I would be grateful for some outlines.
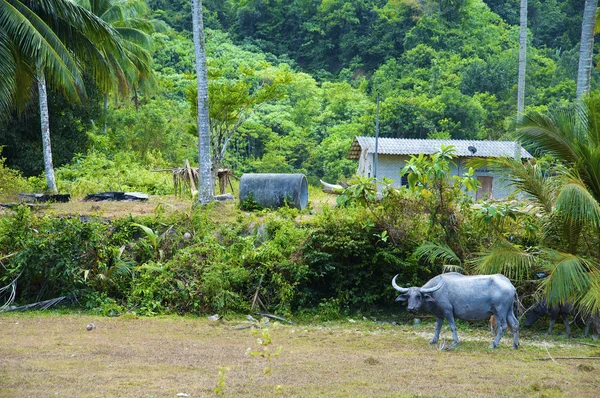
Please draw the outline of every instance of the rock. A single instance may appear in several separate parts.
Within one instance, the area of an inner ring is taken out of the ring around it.
[[[86,326],[86,330],[89,331],[94,330],[96,327],[94,323],[90,323]]]
[[[220,317],[219,314],[215,314],[215,315],[210,316],[209,315],[208,320],[212,321],[216,321],[220,319],[221,319],[221,315]]]

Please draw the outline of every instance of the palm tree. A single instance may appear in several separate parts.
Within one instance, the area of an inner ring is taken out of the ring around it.
[[[125,57],[116,57],[112,54],[108,54],[113,76],[113,86],[110,92],[118,92],[124,95],[134,90],[137,107],[137,91],[141,84],[150,89],[154,88],[156,84],[152,67],[152,57],[150,52],[153,46],[150,33],[154,32],[154,25],[143,17],[147,10],[144,2],[139,0],[78,0],[78,3],[93,13],[113,28],[118,35],[118,39],[125,53]],[[104,108],[106,113],[108,108],[109,91],[104,93]],[[106,123],[103,130],[106,132]]]
[[[203,205],[213,201],[213,184],[211,180],[210,128],[209,122],[208,83],[208,78],[203,20],[202,4],[202,0],[192,0],[193,37],[196,60],[197,85],[198,97],[198,110],[197,115],[199,142],[198,146],[199,154],[199,171],[198,194],[198,203]]]
[[[22,109],[26,101],[30,98],[31,88],[38,77],[36,71],[38,64],[44,66],[50,85],[62,90],[63,94],[72,99],[79,100],[79,92],[83,87],[80,70],[70,52],[52,30],[50,26],[22,2],[7,0],[0,0],[0,51],[2,62],[0,62],[0,109],[4,115],[13,107]],[[59,0],[57,6],[63,5]],[[51,9],[46,11],[51,14]]]
[[[521,0],[520,7],[520,44],[519,57],[518,80],[517,116],[517,120],[520,120],[524,112],[525,83],[526,61],[527,33],[527,0]]]
[[[600,313],[600,111],[599,104],[591,99],[580,101],[574,108],[558,110],[547,115],[538,113],[528,114],[519,124],[518,133],[522,141],[545,153],[554,156],[559,166],[550,174],[543,173],[539,166],[510,159],[495,160],[493,165],[508,171],[509,180],[527,194],[530,200],[537,205],[536,213],[544,217],[544,233],[538,245],[526,251],[503,240],[477,261],[479,272],[502,272],[520,280],[536,272],[542,272],[547,275],[542,281],[541,287],[550,303],[575,302],[588,313]]]
[[[589,93],[590,89],[590,80],[593,58],[594,32],[596,22],[597,6],[598,0],[586,0],[584,10],[580,47],[580,53],[578,70],[576,95],[578,100],[585,94]]]
[[[85,68],[94,78],[99,86],[106,90],[111,84],[111,75],[108,61],[108,53],[119,57],[124,55],[123,50],[116,41],[114,31],[101,20],[80,6],[68,0],[49,0],[45,1],[25,0],[0,0],[0,49],[8,56],[0,65],[0,106],[5,110],[15,105],[20,106],[28,99],[30,90],[34,82],[37,82],[40,108],[46,177],[49,191],[56,192],[52,160],[46,90],[47,77],[52,88],[59,89],[71,99],[78,100],[85,91],[82,81],[80,67]]]

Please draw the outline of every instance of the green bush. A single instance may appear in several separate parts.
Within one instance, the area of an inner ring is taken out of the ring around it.
[[[298,303],[303,307],[315,308],[319,304],[336,300],[342,310],[355,310],[369,308],[376,305],[387,305],[393,302],[393,289],[390,283],[393,276],[399,272],[402,282],[417,282],[430,275],[431,271],[425,267],[419,267],[415,259],[410,254],[414,248],[409,245],[393,245],[376,226],[371,219],[372,215],[360,207],[351,207],[346,209],[333,208],[324,208],[322,214],[317,216],[311,221],[309,235],[302,249],[303,258],[310,270],[308,283],[304,285],[302,300]]]
[[[0,202],[13,202],[17,200],[19,192],[24,192],[28,190],[28,184],[26,179],[22,177],[19,172],[6,167],[4,158],[0,157]],[[0,151],[1,153],[2,147],[1,146]]]
[[[82,305],[101,314],[118,315],[127,310],[146,315],[166,313],[221,313],[265,310],[285,315],[317,312],[321,319],[335,318],[350,312],[393,306],[395,293],[390,283],[393,276],[399,274],[398,282],[405,285],[419,285],[442,270],[438,265],[422,264],[412,253],[427,238],[428,218],[421,202],[399,190],[384,194],[383,199],[343,208],[324,207],[322,212],[307,220],[295,209],[286,208],[250,214],[237,210],[228,218],[223,217],[223,203],[200,207],[189,213],[161,213],[140,217],[126,217],[109,221],[40,216],[32,214],[28,207],[22,206],[0,220],[0,283],[6,285],[19,275],[17,301],[25,303],[71,294],[77,297]],[[485,236],[472,233],[468,240],[474,248]],[[476,225],[469,215],[466,225]]]
[[[156,195],[173,194],[174,188],[171,173],[155,172],[151,170],[169,167],[160,159],[160,154],[151,159],[147,156],[144,165],[139,161],[133,153],[121,152],[117,153],[111,158],[102,153],[92,151],[83,156],[77,156],[72,163],[56,170],[58,188],[62,192],[68,192],[74,197],[81,197],[91,193],[110,191],[137,191]]]
[[[0,255],[8,256],[0,271],[0,281],[6,284],[19,275],[18,284],[18,299],[22,301],[37,301],[77,293],[87,287],[86,280],[90,273],[95,275],[107,262],[106,239],[107,225],[97,222],[85,223],[75,218],[34,217],[26,206],[19,206],[13,215],[0,220]]]

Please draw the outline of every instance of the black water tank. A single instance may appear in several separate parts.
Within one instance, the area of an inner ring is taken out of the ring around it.
[[[302,209],[306,208],[308,201],[308,187],[307,180],[304,174],[271,174],[262,173],[258,174],[243,174],[240,180],[240,201],[245,201],[251,193],[254,200],[260,205],[264,207],[275,208],[283,206],[286,200],[291,207]]]

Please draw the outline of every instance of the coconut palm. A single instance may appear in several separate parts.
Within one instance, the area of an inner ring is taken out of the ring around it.
[[[518,77],[518,87],[517,110],[517,118],[520,119],[524,112],[525,86],[526,58],[527,36],[527,0],[521,0],[520,5],[520,39]]]
[[[113,91],[127,92],[144,82],[154,83],[151,52],[152,46],[152,39],[150,35],[154,30],[152,23],[143,17],[147,10],[145,3],[139,0],[78,0],[79,3],[113,28],[117,34],[119,42],[124,50],[125,55],[124,59],[109,54],[109,61],[113,66],[112,71],[115,76]]]
[[[551,173],[543,173],[539,166],[508,159],[495,160],[493,165],[507,171],[508,179],[522,190],[537,207],[534,211],[542,217],[544,226],[539,245],[525,250],[503,240],[476,261],[479,272],[502,272],[516,279],[525,279],[535,273],[542,272],[547,276],[542,279],[540,287],[550,303],[569,302],[579,303],[586,312],[600,313],[600,269],[598,264],[600,257],[600,112],[599,104],[590,98],[569,109],[558,110],[548,114],[533,113],[526,115],[519,125],[518,133],[523,143],[528,144],[539,151],[553,156],[559,164]]]
[[[40,108],[46,177],[49,191],[56,191],[52,161],[46,91],[46,80],[53,89],[60,89],[69,99],[78,100],[85,92],[82,81],[80,68],[84,68],[102,89],[107,89],[111,86],[112,76],[109,66],[108,55],[123,57],[124,53],[116,38],[115,33],[108,25],[85,9],[69,0],[49,0],[45,1],[25,0],[0,0],[0,53],[7,55],[0,64],[0,108],[6,110],[15,105],[20,106],[28,99],[34,82],[37,82]]]
[[[142,85],[149,89],[154,89],[156,85],[153,72],[151,51],[152,47],[152,39],[150,35],[154,30],[153,24],[143,17],[147,11],[145,3],[139,0],[78,0],[78,3],[90,11],[111,26],[116,32],[125,53],[125,57],[115,57],[109,53],[109,59],[114,77],[111,92],[126,94],[133,90],[137,108],[138,88]],[[107,113],[109,94],[107,90],[104,94],[104,108]],[[103,130],[106,132],[106,123]]]
[[[597,7],[598,0],[585,0],[580,47],[580,53],[577,80],[577,99],[581,98],[583,94],[589,93],[590,89],[590,79],[593,60],[594,31],[596,23]]]
[[[208,77],[206,57],[206,49],[204,35],[202,0],[192,0],[193,37],[196,60],[197,86],[198,96],[198,110],[197,115],[199,142],[198,146],[199,154],[199,167],[198,200],[198,204],[207,204],[213,200],[213,184],[211,178],[210,130],[209,119],[208,84]]]

